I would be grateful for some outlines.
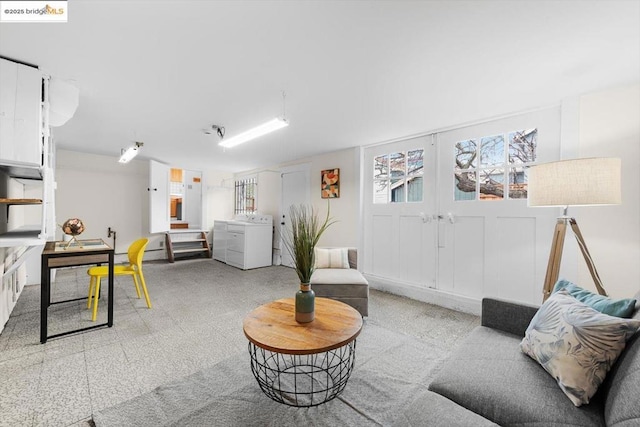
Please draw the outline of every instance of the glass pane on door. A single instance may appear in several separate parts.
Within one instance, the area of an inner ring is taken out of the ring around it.
[[[455,183],[454,188],[454,201],[476,200],[476,171],[466,171],[462,170],[460,171],[455,171],[454,174]]]
[[[477,159],[477,148],[476,141],[473,139],[456,142],[454,150],[455,168],[463,169],[474,168],[477,166],[476,157]]]
[[[378,156],[374,158],[374,179],[378,179],[387,178],[389,175],[389,160],[387,154],[382,156]]]
[[[388,203],[389,199],[389,180],[374,180],[373,185],[373,203]]]
[[[521,164],[535,162],[536,160],[537,129],[529,129],[520,131],[512,132],[508,134],[509,142],[509,163],[516,164]]]
[[[504,169],[489,169],[480,171],[479,175],[480,183],[480,200],[501,200],[504,196]]]
[[[496,136],[481,137],[481,149],[480,151],[481,167],[488,167],[500,165],[504,163],[505,156],[504,151],[504,139],[503,135],[494,135]]]

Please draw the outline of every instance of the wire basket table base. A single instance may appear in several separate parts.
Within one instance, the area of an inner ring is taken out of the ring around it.
[[[274,401],[295,407],[308,407],[320,405],[335,398],[345,387],[353,369],[355,359],[356,339],[346,345],[326,352],[303,355],[282,354],[263,349],[249,341],[248,348],[250,354],[252,371],[262,391]]]

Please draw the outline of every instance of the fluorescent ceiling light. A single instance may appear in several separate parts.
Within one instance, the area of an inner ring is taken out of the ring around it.
[[[272,120],[247,131],[219,143],[219,145],[227,148],[235,146],[261,136],[287,126],[290,124],[284,119],[276,118]]]
[[[133,159],[138,154],[139,150],[139,148],[143,146],[143,142],[136,142],[135,145],[128,148],[126,150],[124,149],[121,150],[121,155],[119,161],[121,163],[127,163]]]

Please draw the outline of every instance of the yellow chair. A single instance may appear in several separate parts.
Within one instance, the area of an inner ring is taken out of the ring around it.
[[[124,275],[128,275],[132,276],[138,298],[140,298],[140,285],[141,285],[146,301],[148,309],[152,307],[148,294],[144,277],[142,270],[142,261],[145,249],[148,243],[148,239],[143,238],[133,242],[128,249],[128,253],[129,265],[118,265],[114,266],[114,276]],[[89,268],[87,272],[90,277],[89,290],[87,308],[91,307],[92,298],[93,300],[93,308],[92,321],[96,321],[101,278],[108,277],[108,266],[97,266]],[[110,294],[109,298],[114,298]]]

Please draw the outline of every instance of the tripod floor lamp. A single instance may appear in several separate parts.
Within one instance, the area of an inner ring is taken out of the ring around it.
[[[559,206],[564,207],[563,215],[557,219],[543,289],[543,302],[547,299],[558,279],[567,224],[571,227],[599,294],[607,295],[579,228],[576,220],[567,215],[568,206],[604,205],[621,204],[621,160],[617,158],[584,158],[560,161],[536,165],[529,169],[528,184],[528,206]]]

